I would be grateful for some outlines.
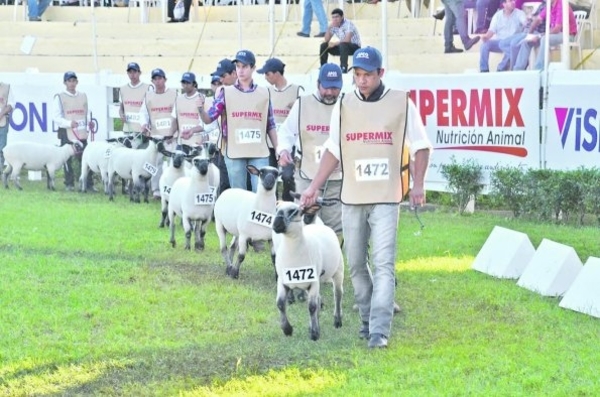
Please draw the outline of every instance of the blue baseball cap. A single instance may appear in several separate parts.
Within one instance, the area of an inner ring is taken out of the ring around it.
[[[129,63],[128,63],[126,71],[128,72],[128,71],[132,70],[136,71],[141,72],[141,70],[139,64],[135,62],[131,62]]]
[[[340,67],[336,64],[331,63],[327,63],[321,66],[319,74],[319,82],[323,88],[334,88],[341,89],[343,85],[342,71]]]
[[[256,63],[255,57],[253,53],[251,51],[247,50],[241,50],[239,51],[238,51],[233,61],[234,63],[239,62],[240,62],[246,65],[254,66]]]
[[[216,84],[214,83],[220,82],[220,78],[222,78],[218,75],[212,74],[211,77],[211,84]]]
[[[195,74],[191,72],[187,72],[183,74],[181,80],[182,83],[192,83],[196,82]]]
[[[72,78],[77,79],[77,76],[75,72],[71,71],[68,71],[64,73],[63,81],[65,82],[70,79]]]
[[[377,49],[373,47],[367,46],[368,47],[361,48],[356,51],[353,56],[353,66],[349,69],[355,68],[359,68],[369,72],[382,68],[382,58],[381,53]]]
[[[166,78],[165,72],[161,69],[160,68],[156,68],[152,70],[151,74],[151,78],[154,79],[155,77],[159,77]]]
[[[277,58],[271,58],[267,60],[265,64],[262,68],[256,71],[260,74],[264,74],[268,72],[283,72],[285,67],[285,65],[282,61]]]
[[[213,75],[222,76],[226,74],[232,73],[235,69],[235,65],[233,61],[229,59],[225,58],[218,62],[216,70],[211,74]]]

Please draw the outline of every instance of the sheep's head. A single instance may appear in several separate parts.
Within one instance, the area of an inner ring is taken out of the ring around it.
[[[194,168],[203,176],[207,175],[208,171],[209,163],[209,155],[208,150],[203,147],[205,146],[199,146],[196,148],[198,151],[198,155],[193,158],[192,163]]]
[[[247,168],[248,172],[259,177],[259,182],[267,192],[271,190],[276,186],[277,179],[279,175],[279,169],[269,166],[262,167],[259,171],[254,165],[248,165]]]
[[[302,209],[299,205],[293,202],[283,201],[278,201],[276,207],[276,212],[272,227],[275,233],[286,233],[293,230],[298,230],[303,226],[301,221],[303,217],[310,216],[314,218],[321,207],[320,205],[316,204],[310,207]]]
[[[82,153],[82,152],[84,148],[83,143],[77,140],[73,141],[71,143],[73,149],[76,154]]]

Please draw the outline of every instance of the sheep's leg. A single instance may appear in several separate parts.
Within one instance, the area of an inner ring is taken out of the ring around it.
[[[238,245],[239,241],[237,236],[233,236],[232,240],[229,247],[229,254],[228,252],[229,257],[229,261],[232,262],[236,252],[238,248]]]
[[[186,241],[185,246],[185,250],[191,250],[191,236],[193,225],[192,221],[186,214],[182,214],[183,226],[185,233],[185,237]]]
[[[12,171],[12,165],[8,164],[3,172],[2,179],[3,177],[3,183],[6,189],[9,189],[8,180],[8,176]]]
[[[277,277],[276,260],[276,255],[273,239],[269,240],[270,251],[272,263],[275,271],[275,281],[277,281]]]
[[[236,279],[239,277],[239,270],[241,265],[245,259],[248,247],[248,243],[249,239],[241,234],[238,238],[239,239],[238,244],[238,253],[237,258],[229,273],[230,277]],[[246,242],[243,244],[239,244],[239,241]]]
[[[53,190],[51,186],[50,172],[49,171],[47,167],[46,166],[45,172],[46,170],[46,174],[47,188],[49,190]]]
[[[280,325],[284,335],[289,336],[293,335],[293,328],[289,321],[287,317],[286,310],[286,297],[290,290],[288,287],[284,286],[282,282],[278,282],[277,287],[277,295],[276,304],[279,310],[280,314]]]
[[[121,178],[121,190],[123,195],[127,194],[130,189],[127,185],[129,182],[129,181],[123,178]]]
[[[51,170],[53,171],[47,169],[46,172],[47,173],[48,189],[55,191],[55,170]]]
[[[107,175],[108,175],[108,180],[107,184],[109,197],[109,200],[112,201],[114,200],[114,182],[113,180],[114,176],[114,172],[110,172],[110,170]]]
[[[310,338],[315,341],[319,339],[320,335],[319,314],[321,304],[320,291],[320,283],[321,282],[317,281],[311,284],[308,295],[308,307],[310,318],[310,326],[309,328]]]
[[[231,262],[230,257],[228,253],[227,242],[226,237],[227,239],[227,233],[222,223],[217,219],[215,222],[215,228],[218,235],[221,254],[224,260],[226,267],[226,274],[228,275],[231,268]]]
[[[161,221],[159,225],[159,228],[164,228],[167,221],[168,215],[168,202],[163,198],[161,201]]]
[[[204,250],[205,246],[205,239],[206,231],[209,221],[210,220],[198,220],[200,221],[196,221],[196,238],[195,249],[198,250]]]
[[[21,170],[22,164],[21,164],[14,166],[12,173],[12,177],[11,175],[14,184],[18,190],[22,190],[22,186],[20,184],[19,178],[19,174]]]
[[[149,187],[149,179],[143,178],[140,175],[140,178],[142,185],[144,188],[144,201],[145,203],[149,203],[148,197],[150,188]]]
[[[344,274],[343,261],[340,257],[340,263],[338,269],[334,275],[332,279],[334,290],[333,289],[334,297],[334,303],[335,307],[334,312],[334,327],[338,328],[342,327],[342,311],[341,304],[343,296],[343,282]]]
[[[170,212],[168,215],[170,227],[170,242],[173,248],[175,248],[176,244],[175,235],[175,224],[174,220],[175,216],[175,212]]]

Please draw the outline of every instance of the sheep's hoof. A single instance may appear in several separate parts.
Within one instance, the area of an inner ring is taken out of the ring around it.
[[[196,242],[195,245],[195,250],[199,251],[203,251],[205,247],[203,242]]]
[[[316,341],[320,338],[320,332],[318,330],[314,330],[310,329],[310,336],[311,340]]]
[[[162,222],[160,222],[158,227],[160,228],[164,228],[165,227],[165,223],[161,221]]]
[[[226,269],[226,275],[230,275],[231,270],[231,266],[227,266]]]
[[[177,247],[176,246],[176,241],[174,240],[170,240],[170,242],[173,248]]]
[[[231,267],[229,274],[230,277],[234,279],[238,279],[239,275],[239,269],[234,267]]]
[[[342,326],[342,318],[340,317],[334,317],[334,327],[337,328],[341,328]]]
[[[184,249],[190,251],[191,249],[190,244],[186,244]]]
[[[286,325],[281,327],[285,336],[292,336],[293,332],[293,327],[289,324]]]

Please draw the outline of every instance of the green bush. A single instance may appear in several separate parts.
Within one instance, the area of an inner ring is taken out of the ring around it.
[[[448,181],[448,187],[453,196],[453,201],[458,208],[460,215],[464,212],[465,208],[471,197],[476,198],[481,192],[484,186],[482,182],[483,177],[482,166],[472,159],[463,160],[462,164],[458,164],[453,156],[450,164],[445,164],[440,167],[442,176]]]
[[[490,187],[491,196],[506,208],[510,209],[515,217],[518,217],[522,214],[525,200],[525,192],[524,187],[525,173],[521,168],[511,167],[500,167],[493,172],[491,176]]]

